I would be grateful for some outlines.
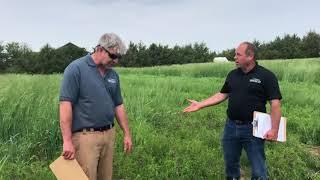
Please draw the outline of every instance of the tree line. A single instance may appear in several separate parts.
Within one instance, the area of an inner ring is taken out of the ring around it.
[[[305,58],[309,58],[320,57],[320,34],[313,31],[311,31],[301,38],[296,34],[291,35],[286,33],[283,37],[278,36],[272,41],[266,43],[255,40],[252,42],[255,46],[257,50],[256,58],[259,59],[269,60],[274,59],[284,59]],[[229,59],[233,60],[235,53],[235,48],[231,49],[228,49],[221,52],[218,56],[223,56]]]
[[[40,74],[61,73],[70,62],[89,53],[84,49],[70,43],[56,49],[47,44],[42,47],[39,52],[34,52],[24,43],[11,42],[6,44],[0,43],[0,73],[21,73]],[[128,50],[125,56],[120,61],[120,66],[127,67],[142,67],[164,65],[194,63],[212,62],[215,57],[227,57],[228,60],[232,61],[234,60],[235,50],[234,48],[225,50],[221,52],[210,51],[210,50],[205,43],[196,43],[183,46],[177,46],[170,47],[166,45],[157,44],[153,43],[148,46],[141,42],[137,44],[130,42],[128,46]],[[301,38],[295,34],[291,35],[287,34],[282,37],[277,37],[273,40],[269,42],[261,42],[257,40],[253,41],[257,49],[257,59],[283,59],[320,57],[320,34],[313,31],[311,31]]]

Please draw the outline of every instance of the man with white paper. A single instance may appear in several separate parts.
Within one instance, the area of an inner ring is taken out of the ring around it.
[[[253,136],[261,138],[265,138],[265,134],[272,128],[272,122],[271,118],[269,114],[255,111],[254,113],[253,122]],[[286,140],[286,119],[285,117],[281,117],[279,126],[278,130],[278,134],[277,139],[273,139],[280,142],[285,142]]]
[[[198,102],[194,100],[188,100],[192,103],[188,107],[184,109],[184,112],[192,112],[197,111],[205,107],[216,105],[228,99],[227,119],[224,130],[224,134],[222,140],[225,164],[225,169],[226,179],[240,179],[240,160],[241,152],[243,148],[246,152],[252,168],[252,179],[268,179],[265,154],[264,149],[264,139],[258,138],[253,136],[253,128],[252,123],[254,111],[266,112],[266,104],[269,100],[271,112],[272,128],[265,133],[264,138],[268,140],[273,140],[277,139],[280,119],[281,115],[280,107],[281,105],[280,101],[282,98],[276,76],[270,71],[259,65],[256,60],[256,51],[254,45],[248,42],[242,42],[235,51],[235,58],[236,68],[229,73],[222,88],[219,92],[205,100]]]

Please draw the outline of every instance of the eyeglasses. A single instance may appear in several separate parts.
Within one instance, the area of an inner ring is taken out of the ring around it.
[[[113,60],[117,59],[121,59],[122,56],[119,54],[113,54],[111,53],[106,49],[102,46],[101,46],[108,54],[111,59]]]

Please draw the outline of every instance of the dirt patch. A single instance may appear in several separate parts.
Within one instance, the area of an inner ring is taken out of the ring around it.
[[[320,158],[320,146],[311,146],[313,147],[308,147],[308,149],[311,154],[315,156],[319,156]]]

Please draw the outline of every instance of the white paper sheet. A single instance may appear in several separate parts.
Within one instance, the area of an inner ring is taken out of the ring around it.
[[[258,137],[264,139],[264,137],[263,137],[266,133],[267,131],[271,129],[271,119],[270,115],[265,113],[254,111],[253,122],[253,136]],[[286,119],[285,117],[281,117],[279,128],[277,141],[284,142],[286,141]]]

